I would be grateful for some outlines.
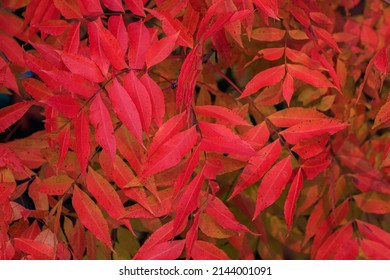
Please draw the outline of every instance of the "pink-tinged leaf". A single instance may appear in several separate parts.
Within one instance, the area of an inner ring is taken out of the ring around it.
[[[198,140],[198,135],[194,126],[189,129],[185,131],[179,133],[174,136],[168,140],[163,144],[149,157],[143,170],[142,177],[145,178],[162,171],[174,166],[178,164],[187,153],[191,150]]]
[[[194,111],[198,114],[222,120],[230,124],[234,125],[238,125],[251,126],[251,124],[250,124],[239,115],[235,112],[227,108],[219,106],[211,105],[206,105],[202,106],[196,106]]]
[[[145,17],[144,7],[144,3],[143,0],[124,0],[124,1],[131,12],[138,16]]]
[[[114,134],[114,130],[109,112],[107,108],[99,94],[94,98],[90,107],[90,120],[95,129],[95,136],[96,140],[108,154],[113,161],[115,160],[116,148],[116,140]]]
[[[317,37],[322,40],[332,48],[338,52],[342,52],[341,51],[331,34],[327,31],[326,30],[313,25],[311,27],[313,31],[316,36]]]
[[[95,21],[96,22],[92,22],[97,28],[98,32],[98,36],[100,40],[100,43],[104,51],[104,53],[111,63],[113,67],[117,69],[118,70],[125,68],[127,68],[124,57],[125,54],[123,49],[122,49],[120,44],[113,34],[108,30],[104,28],[102,24]]]
[[[315,256],[315,259],[320,260],[324,260],[329,259],[337,253],[337,252],[342,246],[345,242],[347,242],[352,239],[353,232],[352,223],[348,223],[337,230],[324,241],[322,245],[318,250]]]
[[[118,219],[126,213],[126,211],[123,205],[119,196],[111,184],[98,173],[91,168],[89,168],[88,171],[86,181],[88,191],[94,196],[98,204],[102,206],[113,219]],[[132,228],[128,220],[119,220],[129,229],[132,233]]]
[[[381,214],[385,214],[389,212],[390,212],[390,202],[389,204],[390,195],[388,194],[381,194],[373,192],[368,192],[370,193],[364,193],[353,196],[354,199],[357,206],[363,211],[367,213]]]
[[[252,37],[250,38],[260,41],[272,42],[279,41],[283,39],[287,31],[276,28],[270,27],[259,27],[261,28],[254,29],[252,32]]]
[[[287,64],[287,70],[288,72],[293,78],[298,79],[306,83],[318,88],[335,88],[335,86],[331,83],[327,77],[323,75],[320,71],[307,68],[306,66],[294,64]]]
[[[42,22],[34,25],[34,27],[37,27],[40,31],[54,36],[58,36],[62,34],[69,29],[71,25],[67,22],[64,20],[47,20],[49,21]]]
[[[106,55],[102,45],[99,33],[98,27],[98,23],[94,22],[89,22],[88,25],[88,31],[89,45],[91,58],[99,67],[101,71],[104,76],[107,76],[108,71],[110,64],[110,62]]]
[[[123,5],[121,0],[103,0],[103,2],[104,6],[108,8],[110,10],[117,12],[124,12]]]
[[[81,13],[86,16],[98,16],[103,14],[103,11],[100,2],[100,0],[77,0],[78,3],[80,8]]]
[[[5,130],[23,117],[23,116],[29,109],[33,104],[32,102],[28,101],[22,101],[6,107],[0,109],[0,133],[4,132]]]
[[[187,114],[183,112],[171,118],[162,125],[158,130],[155,135],[151,144],[148,149],[148,153],[150,157],[164,142],[165,142],[181,131],[185,126],[186,124],[186,120]]]
[[[58,135],[57,139],[59,152],[59,156],[57,164],[57,171],[65,159],[67,153],[70,145],[70,125],[66,125],[60,132]]]
[[[173,222],[175,221],[171,221],[162,226],[150,235],[150,236],[144,243],[140,248],[137,253],[134,257],[133,260],[142,259],[144,259],[143,256],[148,253],[149,250],[159,244],[163,243],[167,241],[172,241],[172,240],[175,236],[173,233]],[[177,233],[179,234],[184,230],[186,223],[183,223],[180,227],[178,232]]]
[[[28,79],[23,79],[22,84],[27,93],[35,100],[38,101],[44,100],[48,98],[53,95],[52,91],[42,82],[36,79],[32,78],[26,78]]]
[[[141,255],[138,254],[137,260],[138,259],[145,260],[175,260],[179,258],[184,248],[185,242],[185,240],[175,240],[171,241],[167,241],[162,243],[157,244],[148,250],[148,251]]]
[[[331,160],[327,158],[326,158],[314,157],[316,158],[309,159],[304,162],[301,166],[304,172],[306,179],[311,180],[315,178],[316,177],[327,168],[331,164]]]
[[[283,96],[289,106],[290,106],[290,102],[294,92],[294,80],[290,74],[288,73],[287,73],[283,82],[282,88]]]
[[[108,22],[108,28],[111,33],[115,36],[122,48],[125,52],[127,51],[129,43],[129,36],[126,29],[123,19],[122,15],[118,15],[120,16],[113,16],[109,17]]]
[[[390,250],[389,248],[384,246],[380,243],[366,239],[362,239],[361,241],[360,239],[360,245],[364,253],[367,257],[368,259],[379,260],[389,260],[390,258]]]
[[[78,102],[69,95],[53,95],[47,99],[42,101],[44,103],[55,109],[66,117],[72,119],[76,118],[81,108],[80,103]]]
[[[159,63],[164,60],[171,54],[174,49],[178,36],[178,33],[165,37],[160,40],[156,42],[151,44],[146,53],[145,58],[147,68],[149,68]]]
[[[144,24],[142,20],[128,24],[127,30],[129,35],[129,45],[128,56],[129,66],[134,69],[143,69],[145,61],[145,56],[148,49],[151,44],[151,36],[148,29]]]
[[[62,60],[68,69],[73,73],[78,74],[83,77],[94,82],[98,83],[103,81],[104,77],[101,71],[95,62],[86,57],[81,55],[64,52],[60,52]]]
[[[176,44],[186,47],[193,48],[193,38],[191,34],[187,28],[177,19],[173,17],[172,16],[172,15],[165,11],[161,11],[154,9],[144,9],[147,11],[162,22],[162,26],[164,31],[167,36],[170,36],[178,33],[179,31],[179,36]]]
[[[359,249],[358,240],[357,238],[353,238],[348,240],[340,245],[340,246],[335,254],[333,258],[335,260],[354,260],[358,257],[359,253]]]
[[[287,142],[291,144],[295,144],[304,139],[310,138],[324,134],[328,134],[332,135],[344,129],[350,125],[348,124],[344,124],[335,119],[317,119],[311,120],[294,125],[285,130],[280,133]]]
[[[250,95],[257,92],[259,90],[264,87],[273,85],[281,81],[285,75],[285,64],[273,67],[272,67],[262,71],[255,75],[247,84],[240,98],[242,98]]]
[[[293,107],[278,111],[269,116],[268,115],[268,119],[275,125],[279,127],[290,127],[306,121],[324,119],[330,119],[326,115],[314,109],[309,108],[297,107]]]
[[[75,185],[72,200],[72,205],[75,210],[77,215],[81,222],[95,237],[101,241],[108,247],[113,250],[108,226],[107,222],[104,217],[102,213],[98,207],[86,193],[81,190]]]
[[[123,87],[115,78],[113,82],[108,88],[108,92],[110,100],[111,100],[112,106],[115,112],[126,127],[136,138],[142,144],[142,129],[141,120],[137,109],[133,101],[126,90]]]
[[[185,166],[182,171],[179,175],[174,183],[173,192],[173,197],[175,197],[178,192],[182,189],[189,180],[199,162],[200,156],[200,152],[199,145],[192,153],[186,162]]]
[[[322,135],[314,137],[313,138],[304,140],[295,145],[291,150],[298,154],[301,158],[305,159],[305,160],[313,157],[318,155],[322,152],[324,151],[325,147],[329,140],[329,135],[325,134],[326,135]]]
[[[70,188],[74,181],[74,180],[67,175],[56,175],[58,176],[54,176],[43,179],[40,184],[38,190],[43,193],[50,195],[63,195]]]
[[[359,220],[357,220],[357,223],[359,231],[368,239],[382,244],[388,248],[390,248],[390,234],[384,230],[372,224]]]
[[[274,163],[278,158],[281,152],[281,146],[279,141],[277,140],[258,151],[255,156],[251,157],[248,164],[246,165],[239,178],[237,183],[234,188],[232,193],[229,198],[229,200],[260,179],[268,170]]]
[[[88,120],[88,116],[82,111],[79,116],[73,121],[74,128],[75,142],[75,147],[76,155],[80,164],[82,174],[84,174],[86,170],[89,161],[89,157],[91,152],[90,139],[90,132]]]
[[[194,214],[193,222],[192,223],[191,227],[188,231],[186,235],[185,242],[186,256],[186,260],[190,259],[191,255],[192,248],[195,242],[198,238],[198,230],[200,217],[200,213],[198,210],[198,212]]]
[[[257,150],[263,147],[269,139],[270,133],[267,126],[266,122],[263,122],[251,128],[243,134],[242,138],[250,144],[256,150]]]
[[[77,54],[78,52],[79,47],[80,43],[80,22],[76,22],[78,23],[74,23],[68,33],[66,41],[64,48],[64,51],[71,53]]]
[[[32,259],[39,260],[48,260],[53,259],[55,255],[54,248],[53,246],[35,240],[23,238],[14,238],[14,244],[15,248],[29,255],[31,255]]]
[[[292,171],[292,166],[290,156],[288,156],[277,163],[265,174],[260,184],[258,191],[256,203],[256,207],[253,219],[254,219],[266,208],[273,204],[280,196],[282,192],[290,178]]]
[[[149,95],[151,101],[152,109],[152,118],[159,127],[161,126],[165,115],[165,106],[164,95],[159,85],[152,79],[150,77],[146,72],[140,79],[140,80],[145,87]]]
[[[247,232],[253,234],[253,232],[248,229],[248,228],[237,221],[233,214],[229,209],[218,197],[214,197],[214,198],[208,201],[204,213],[206,213],[215,218],[215,221],[226,230],[239,231]]]
[[[53,0],[54,5],[61,13],[66,19],[72,19],[77,18],[75,19],[83,18],[82,13],[81,15],[80,9],[76,0]]]
[[[204,175],[202,169],[189,184],[186,189],[183,193],[176,205],[176,214],[174,219],[173,230],[175,236],[178,231],[180,226],[197,207],[198,207],[200,191],[204,181]]]
[[[379,111],[375,117],[374,126],[373,124],[372,129],[374,129],[380,126],[389,122],[390,120],[390,101],[389,99],[379,110]]]
[[[215,245],[211,243],[204,241],[200,240],[196,240],[194,243],[191,254],[192,259],[197,260],[228,260],[230,259],[224,251],[220,249]]]
[[[280,59],[283,55],[285,50],[285,48],[269,48],[265,49],[262,49],[259,53],[263,58],[267,60],[272,61]]]
[[[145,87],[135,74],[134,71],[130,71],[128,75],[125,76],[123,84],[124,84],[124,87],[133,101],[139,113],[143,129],[147,132],[149,129],[151,123],[152,109],[151,101],[148,93]]]
[[[0,45],[0,51],[2,51],[2,56],[4,57],[5,56],[9,62],[13,63],[21,67],[25,67],[25,63],[23,57],[23,50],[19,43],[14,39],[8,36],[1,34],[0,35],[0,41],[2,42]]]
[[[291,185],[284,205],[284,213],[286,224],[289,230],[290,230],[293,220],[295,209],[298,199],[301,190],[303,186],[303,179],[302,172],[301,168],[299,168],[297,173],[294,178]]]

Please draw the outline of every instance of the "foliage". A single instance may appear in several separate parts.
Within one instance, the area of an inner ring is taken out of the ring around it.
[[[0,12],[0,82],[4,93],[13,96],[15,103],[0,110],[0,255],[1,259],[287,259],[390,259],[390,154],[390,97],[389,93],[390,7],[383,1],[332,0],[328,1],[300,0],[157,0],[153,1],[133,0],[68,0],[3,0]],[[38,109],[45,129],[17,139],[11,135]]]

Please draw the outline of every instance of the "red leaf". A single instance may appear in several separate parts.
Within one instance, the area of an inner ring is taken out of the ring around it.
[[[322,172],[330,165],[331,161],[330,159],[326,158],[311,158],[313,159],[306,160],[301,166],[305,174],[307,179],[310,180],[314,179],[316,177]]]
[[[124,0],[124,1],[131,12],[138,16],[145,17],[144,7],[143,3],[144,4],[142,0]]]
[[[352,238],[353,232],[352,224],[348,223],[337,230],[325,240],[320,248],[319,248],[315,257],[315,259],[320,260],[329,259],[333,256],[335,255],[342,245],[342,244],[346,242]]]
[[[69,146],[70,142],[70,125],[66,125],[60,132],[58,135],[57,140],[59,147],[59,158],[57,164],[57,170],[61,165],[65,158],[68,151]]]
[[[142,129],[141,120],[137,109],[133,101],[126,90],[123,87],[115,78],[112,84],[108,86],[108,91],[109,97],[111,101],[113,109],[123,123],[127,128],[136,138],[142,144]]]
[[[260,179],[268,170],[274,163],[278,158],[281,152],[281,147],[279,141],[275,141],[268,145],[257,152],[255,156],[251,157],[248,164],[246,165],[239,178],[237,183],[234,188],[232,193],[229,198],[229,200]]]
[[[290,102],[293,94],[294,92],[294,80],[290,74],[288,73],[287,73],[283,82],[282,88],[283,94],[283,96],[289,106],[290,106]]]
[[[291,144],[295,144],[304,139],[312,138],[313,137],[324,134],[328,134],[332,135],[344,129],[350,125],[342,123],[335,119],[327,119],[317,119],[311,120],[294,125],[285,130],[280,133],[287,142]]]
[[[61,113],[66,117],[72,119],[76,118],[79,113],[81,109],[80,103],[79,103],[75,100],[69,95],[54,95],[43,101],[42,102],[48,105]]]
[[[60,52],[62,60],[68,69],[73,73],[81,75],[85,78],[98,83],[103,81],[104,77],[101,71],[95,62],[86,57],[81,55],[64,52]]]
[[[108,71],[110,64],[110,62],[106,55],[101,42],[100,43],[100,38],[98,26],[98,25],[102,23],[90,22],[88,24],[88,32],[89,46],[91,58],[99,67],[103,75],[103,76],[107,76]],[[79,30],[76,35],[79,36]]]
[[[96,21],[91,23],[98,27],[97,28],[101,46],[103,47],[104,53],[109,60],[115,69],[119,70],[125,68],[127,68],[124,57],[125,54],[118,41],[110,31],[104,28],[102,24]]]
[[[148,73],[145,73],[140,79],[140,80],[147,90],[148,93],[151,101],[152,109],[152,118],[156,122],[157,126],[161,127],[165,114],[165,106],[164,95],[160,87],[154,80],[149,77]]]
[[[255,219],[260,213],[263,210],[271,205],[278,199],[290,178],[292,172],[292,168],[290,156],[288,156],[274,165],[265,175],[261,182],[259,187],[258,192],[256,203],[256,207],[253,219]]]
[[[29,93],[31,97],[32,96],[34,100],[39,101],[44,100],[48,98],[53,95],[52,91],[42,82],[36,79],[32,78],[27,78],[22,81],[22,84],[27,93]]]
[[[218,106],[212,105],[206,105],[202,106],[196,106],[194,111],[198,114],[223,120],[224,121],[232,125],[238,125],[251,126],[251,125],[235,112],[225,107]]]
[[[374,61],[374,65],[383,73],[387,73],[387,67],[388,61],[387,56],[386,49],[384,46],[383,48],[379,50],[375,57]]]
[[[63,195],[70,188],[74,181],[73,179],[66,175],[56,175],[58,176],[54,176],[43,179],[40,184],[38,190],[43,193],[51,195]]]
[[[126,29],[123,19],[122,15],[118,15],[120,16],[113,16],[109,17],[108,22],[108,28],[111,33],[115,36],[122,48],[125,52],[127,51],[129,43],[129,36]]]
[[[163,28],[163,29],[167,36],[170,36],[178,33],[179,31],[179,36],[177,41],[177,45],[178,44],[185,47],[193,48],[193,38],[191,34],[185,26],[177,19],[172,17],[169,13],[165,11],[161,11],[154,9],[144,9],[147,11],[162,22]]]
[[[261,10],[261,15],[264,15],[263,18],[266,17],[270,17],[274,19],[278,20],[277,13],[278,15],[278,6],[277,1],[275,2],[274,0],[273,2],[268,0],[269,1],[263,0],[253,0],[253,1],[258,8],[259,9]]]
[[[213,244],[205,241],[200,240],[196,240],[194,243],[191,254],[193,260],[228,260],[230,259],[225,252],[217,247]]]
[[[38,260],[48,260],[53,259],[55,255],[54,248],[53,246],[35,240],[23,238],[14,238],[14,244],[15,248],[20,250],[30,255],[33,259]]]
[[[75,151],[76,149],[76,155],[80,164],[82,174],[84,174],[86,170],[89,161],[89,157],[91,152],[90,141],[90,131],[88,121],[88,116],[82,111],[79,116],[73,121],[75,138],[76,144]]]
[[[5,130],[23,117],[23,116],[29,109],[33,104],[32,102],[27,101],[23,101],[0,109],[0,133],[4,132]]]
[[[225,229],[235,231],[241,231],[250,233],[254,233],[248,229],[248,228],[237,221],[233,214],[229,209],[218,197],[214,197],[214,198],[208,201],[205,209],[204,212],[214,217],[216,222]]]
[[[167,241],[172,240],[175,236],[173,233],[173,222],[175,221],[170,221],[161,227],[151,234],[151,235],[143,244],[140,248],[137,253],[134,257],[133,260],[142,259],[144,259],[144,255],[148,254],[149,250],[154,247],[158,244],[164,243]],[[178,234],[179,234],[184,230],[185,226],[184,222],[180,227]]]
[[[374,129],[390,121],[390,101],[389,99],[379,110],[379,111],[375,117],[374,126],[373,124],[372,129]]]
[[[262,49],[259,53],[264,59],[272,61],[280,59],[284,53],[285,49],[286,48],[280,47],[282,48],[270,48]]]
[[[37,27],[40,31],[54,36],[58,36],[62,34],[69,29],[71,25],[69,23],[64,20],[49,20],[35,24],[34,27]]]
[[[284,207],[284,213],[286,224],[289,230],[290,230],[293,219],[297,201],[301,190],[303,186],[303,181],[302,172],[301,168],[299,168],[297,174],[296,174],[292,183],[285,202]]]
[[[68,34],[64,48],[64,51],[77,54],[78,52],[80,41],[80,22],[76,22],[78,23],[74,23],[68,33]],[[91,55],[92,57],[92,52]]]
[[[108,225],[104,217],[102,213],[98,207],[86,193],[81,190],[75,185],[72,200],[72,204],[80,220],[85,227],[90,230],[95,237],[101,241],[113,251]]]
[[[297,107],[293,107],[278,111],[269,116],[268,115],[268,119],[275,125],[279,127],[290,127],[306,121],[321,119],[330,119],[326,115],[314,109],[309,108]]]
[[[198,173],[195,177],[190,183],[185,190],[177,203],[176,207],[176,214],[174,219],[173,232],[175,236],[178,231],[180,226],[197,207],[199,202],[198,200],[199,198],[200,192],[204,179],[203,170]]]
[[[198,231],[200,215],[200,214],[199,210],[198,212],[194,214],[193,221],[193,222],[190,229],[188,231],[186,235],[185,241],[186,255],[186,260],[190,259],[191,255],[192,248],[194,244],[198,237]]]
[[[322,68],[321,64],[316,61],[308,56],[306,53],[296,50],[290,48],[286,48],[286,54],[287,58],[293,62],[300,64],[302,64],[310,69],[313,69],[322,70]]]
[[[335,86],[319,71],[307,68],[306,66],[294,64],[287,64],[287,70],[288,72],[293,78],[301,80],[306,83],[318,88],[335,88]]]
[[[95,198],[98,204],[102,206],[113,219],[118,219],[126,213],[126,211],[123,205],[119,196],[110,183],[99,174],[90,167],[87,174],[86,183],[88,190]],[[128,227],[131,232],[132,230],[131,226],[128,220],[119,220]]]
[[[340,246],[335,254],[333,258],[335,260],[355,260],[357,256],[358,258],[359,252],[359,247],[357,238],[353,238],[348,240],[340,245]]]
[[[141,255],[138,254],[138,258],[136,259],[147,260],[175,260],[179,258],[184,248],[185,242],[185,240],[175,240],[171,241],[167,241],[162,243],[157,244],[148,250],[148,251]]]
[[[380,260],[389,260],[390,258],[390,249],[377,242],[365,239],[361,239],[360,242],[361,247],[364,253],[369,259]]]
[[[367,213],[384,214],[389,213],[390,211],[390,195],[388,194],[381,194],[373,192],[368,192],[370,193],[364,193],[353,196],[357,206],[363,211]]]
[[[256,92],[262,88],[268,86],[274,85],[282,80],[285,74],[285,65],[280,65],[278,66],[272,67],[262,71],[255,75],[247,84],[240,98],[242,98],[250,95]]]
[[[279,41],[283,39],[286,33],[286,30],[282,30],[278,28],[270,27],[262,27],[252,30],[252,34],[251,38],[260,41],[272,42]]]
[[[256,150],[263,147],[266,143],[268,140],[270,135],[266,122],[261,122],[261,123],[251,128],[243,134],[242,138],[250,144]]]
[[[61,13],[66,19],[83,18],[82,14],[81,14],[79,6],[76,0],[53,0],[54,5]]]
[[[110,115],[106,106],[101,98],[99,94],[94,98],[90,107],[90,120],[95,129],[95,136],[96,140],[108,154],[114,162],[116,151],[116,140],[114,135],[114,131]]]
[[[139,113],[142,125],[142,126],[147,133],[151,123],[152,109],[151,101],[148,93],[145,87],[135,74],[134,71],[130,71],[128,75],[125,76],[123,84],[124,84],[124,87],[133,101]]]
[[[311,27],[314,33],[318,38],[322,40],[326,43],[332,48],[338,52],[342,52],[341,51],[338,46],[331,34],[327,31],[326,30],[313,25]]]
[[[145,59],[147,67],[148,68],[152,67],[152,66],[157,64],[164,60],[171,54],[174,49],[178,36],[178,33],[165,37],[158,41],[152,44],[151,45],[148,49],[145,56]]]
[[[390,234],[377,226],[364,222],[360,220],[357,220],[357,223],[359,231],[368,239],[382,244],[388,248],[390,248]]]
[[[129,36],[129,45],[128,56],[129,66],[134,69],[142,69],[144,66],[146,53],[151,43],[151,38],[149,31],[144,24],[143,21],[138,21],[129,24],[127,28]]]
[[[0,45],[0,49],[2,53],[3,58],[5,56],[9,62],[13,63],[21,67],[25,67],[25,63],[23,57],[23,50],[19,44],[16,40],[8,36],[1,34],[0,35],[0,41],[2,42]]]
[[[314,137],[310,139],[304,140],[295,145],[291,150],[298,154],[301,158],[306,159],[308,159],[318,155],[324,151],[325,147],[329,140],[329,135],[324,134],[326,135],[322,135]]]
[[[103,2],[104,6],[108,8],[110,10],[117,12],[124,12],[123,5],[121,0],[103,0]]]
[[[184,156],[191,150],[198,140],[198,135],[194,126],[187,130],[177,134],[171,138],[159,147],[154,154],[149,157],[146,163],[142,174],[142,178],[145,178],[174,166],[179,163]]]
[[[80,9],[83,15],[88,16],[98,16],[103,14],[103,11],[100,2],[100,0],[77,0],[80,7]]]

